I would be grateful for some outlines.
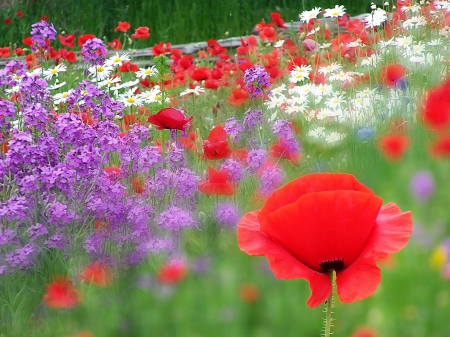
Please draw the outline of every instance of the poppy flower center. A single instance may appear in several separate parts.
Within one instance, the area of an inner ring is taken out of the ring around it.
[[[343,259],[335,259],[333,260],[327,260],[320,263],[319,264],[322,269],[323,274],[324,273],[327,273],[333,270],[338,271],[344,268],[344,263]]]

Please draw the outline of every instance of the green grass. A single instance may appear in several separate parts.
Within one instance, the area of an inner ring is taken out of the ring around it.
[[[59,34],[64,33],[73,33],[77,36],[89,33],[110,41],[115,38],[121,37],[122,33],[113,31],[119,21],[128,21],[132,26],[128,34],[131,35],[138,26],[149,26],[151,35],[150,40],[137,42],[134,47],[141,48],[150,46],[162,41],[176,44],[203,41],[250,34],[255,24],[263,20],[271,22],[270,13],[274,11],[279,11],[286,22],[299,21],[298,16],[304,9],[308,10],[318,6],[323,8],[334,7],[335,2],[322,0],[315,1],[309,0],[261,0],[255,1],[229,0],[225,1],[205,0],[169,0],[165,1],[141,0],[101,0],[97,1],[83,0],[76,1],[66,0],[57,1],[47,0],[32,1],[28,0],[21,0],[13,7],[1,11],[0,16],[1,21],[8,17],[12,19],[11,25],[0,24],[0,46],[7,46],[18,42],[29,35],[31,24],[37,22],[42,15],[47,15],[50,22],[54,24]],[[352,16],[369,11],[370,1],[342,0],[339,4],[344,5]],[[15,14],[18,9],[24,13],[23,18],[18,18]]]

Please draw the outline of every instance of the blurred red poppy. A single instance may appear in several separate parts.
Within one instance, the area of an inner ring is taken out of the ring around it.
[[[252,304],[257,303],[260,297],[260,292],[257,286],[253,284],[244,284],[240,286],[239,291],[240,298],[245,302],[249,304]]]
[[[350,337],[377,337],[378,335],[376,331],[372,328],[368,327],[360,327],[356,328]]]
[[[217,195],[225,195],[229,196],[235,193],[234,187],[228,182],[228,169],[222,170],[223,171],[218,171],[211,167],[208,167],[208,180],[201,182],[198,186],[199,191],[205,194],[210,195],[212,194]]]
[[[131,35],[131,38],[134,39],[146,39],[150,37],[149,28],[147,27],[140,27],[136,29],[135,28],[135,33]]]
[[[108,45],[114,50],[121,50],[122,48],[122,44],[120,40],[116,39],[115,38],[112,42],[108,42]]]
[[[232,88],[231,94],[228,99],[230,105],[240,106],[241,105],[246,102],[249,97],[249,94],[247,90],[245,89],[238,88],[234,88],[233,90]]]
[[[431,146],[430,150],[430,154],[435,157],[439,158],[450,157],[450,135],[444,134],[446,135],[442,135],[436,140],[435,140]]]
[[[429,91],[425,101],[424,107],[421,112],[423,121],[426,126],[439,131],[447,128],[450,124],[450,79],[443,84],[438,87],[433,89]]]
[[[160,284],[171,285],[181,282],[186,276],[188,271],[188,267],[183,260],[176,260],[170,261],[162,266],[158,272],[157,276],[157,280]]]
[[[153,46],[152,49],[152,53],[154,56],[158,56],[166,54],[171,52],[171,45],[170,41],[169,43],[160,42],[159,44]]]
[[[69,48],[73,48],[75,44],[74,45],[75,35],[73,34],[71,34],[65,37],[63,35],[59,35],[58,38],[61,44]]]
[[[284,139],[280,139],[278,143],[272,145],[270,149],[270,153],[271,157],[276,158],[283,158],[289,160],[293,163],[297,165],[300,158],[300,157],[299,153],[293,152],[292,151],[289,147],[289,145]]]
[[[400,64],[392,64],[382,68],[382,71],[380,81],[385,84],[389,86],[395,86],[398,80],[407,74],[407,68]]]
[[[5,20],[4,18],[4,22],[6,25],[10,25],[11,23],[11,19],[10,18],[6,18]]]
[[[285,21],[281,18],[281,14],[277,12],[272,12],[271,14],[272,22],[276,27],[285,29],[287,28],[285,25]]]
[[[193,118],[192,116],[188,118],[183,114],[180,110],[172,108],[164,108],[157,113],[152,115],[148,118],[148,122],[156,126],[156,128],[161,130],[164,129],[170,129],[183,130],[186,124],[190,122]]]
[[[23,12],[21,11],[17,11],[16,14],[17,17],[22,18],[23,16]]]
[[[401,159],[408,148],[410,146],[411,142],[408,136],[404,135],[385,135],[380,138],[378,145],[379,149],[384,156],[388,159],[393,161],[397,161]]]
[[[0,58],[6,58],[11,57],[10,51],[10,47],[0,47]]]
[[[114,32],[120,31],[124,33],[126,33],[131,26],[128,22],[121,22],[119,21],[118,25],[114,30]]]
[[[128,72],[136,72],[139,70],[139,66],[138,65],[131,62],[123,62],[121,66],[120,66],[118,70],[123,73]]]
[[[80,35],[78,38],[78,44],[81,49],[85,43],[90,39],[94,39],[95,37],[95,35],[89,34],[83,34],[85,35]]]
[[[188,137],[180,137],[180,141],[183,147],[190,150],[194,151],[195,147],[195,142],[197,137],[195,132],[189,132],[189,133]]]
[[[382,206],[382,199],[378,197],[368,188],[357,181],[353,175],[346,174],[318,173],[304,176],[293,181],[273,193],[269,198],[261,210],[248,213],[243,217],[238,227],[238,242],[240,249],[250,255],[262,255],[267,257],[271,269],[278,279],[290,279],[303,278],[308,280],[312,294],[307,302],[308,306],[315,307],[326,301],[332,291],[331,272],[336,272],[337,294],[342,301],[347,303],[363,299],[374,293],[381,280],[381,273],[376,264],[378,258],[387,256],[402,249],[407,243],[412,230],[412,217],[410,212],[402,213],[398,206],[392,203]]]
[[[45,306],[52,308],[68,308],[76,306],[80,303],[80,298],[79,294],[70,281],[65,277],[59,277],[49,285],[46,286],[46,292],[43,297],[42,302]]]
[[[34,44],[32,40],[32,37],[30,36],[28,37],[27,37],[23,39],[22,38],[22,42],[26,45],[30,47],[32,47]]]
[[[203,141],[204,158],[208,160],[214,160],[226,158],[230,157],[231,151],[228,146],[228,141],[226,140],[227,134],[223,127],[219,125],[214,127],[210,132],[208,136],[207,140]]]
[[[98,286],[107,286],[111,284],[113,280],[113,276],[110,270],[104,263],[98,262],[93,262],[88,265],[82,274],[78,274],[78,279],[86,284],[92,284]]]

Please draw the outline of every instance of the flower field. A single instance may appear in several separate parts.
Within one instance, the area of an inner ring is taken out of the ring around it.
[[[149,26],[137,26],[121,20],[113,30],[117,38],[109,39],[87,33],[58,32],[45,17],[30,26],[18,43],[0,49],[0,113],[0,336],[107,336],[263,336],[428,337],[450,337],[450,221],[448,183],[450,171],[450,2],[434,0],[426,3],[400,0],[376,7],[368,15],[353,19],[342,5],[300,11],[298,27],[288,28],[281,14],[273,11],[268,19],[255,24],[256,35],[242,36],[236,50],[209,38],[205,48],[188,55],[165,40],[153,46],[146,44],[153,33]],[[133,59],[135,45],[144,46],[153,57]]]

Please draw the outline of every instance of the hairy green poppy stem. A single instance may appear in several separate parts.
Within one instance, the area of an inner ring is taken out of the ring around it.
[[[332,285],[332,290],[327,300],[326,305],[325,311],[326,313],[325,326],[324,333],[324,337],[330,337],[331,333],[332,319],[333,293],[334,295],[336,284],[335,279],[336,281],[336,273],[333,269],[330,273],[330,277]]]

